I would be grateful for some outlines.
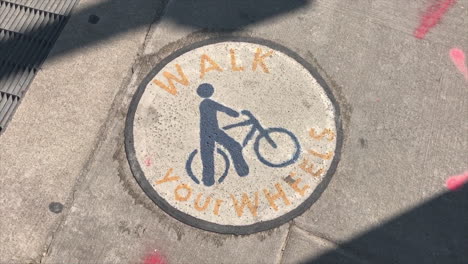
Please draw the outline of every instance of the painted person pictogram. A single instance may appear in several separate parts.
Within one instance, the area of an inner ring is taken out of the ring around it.
[[[266,165],[272,167],[283,167],[296,162],[300,151],[300,145],[295,135],[291,132],[283,128],[274,128],[264,129],[250,111],[246,110],[239,111],[241,114],[247,116],[248,120],[239,123],[226,126],[221,129],[218,124],[217,113],[221,112],[233,117],[239,117],[239,112],[214,101],[208,98],[214,93],[214,89],[212,85],[205,83],[198,87],[197,92],[200,97],[205,98],[200,104],[200,148],[203,170],[202,182],[207,186],[213,185],[215,181],[214,177],[215,171],[214,156],[215,144],[217,143],[225,148],[229,153],[233,161],[235,170],[240,177],[249,176],[249,167],[242,154],[242,150],[249,142],[258,130],[259,136],[255,139],[254,148],[255,152],[259,160]],[[263,139],[274,148],[278,148],[277,143],[268,135],[271,133],[283,133],[289,136],[294,145],[294,151],[289,159],[276,164],[268,161],[263,157],[259,151],[261,139]],[[224,130],[241,126],[253,126],[243,141],[242,145],[229,136]],[[186,168],[187,173],[195,183],[199,184],[199,181],[192,171],[191,166],[194,157],[198,151],[194,150],[190,155],[187,161]],[[228,173],[230,164],[228,156],[222,149],[217,148],[217,152],[222,155],[225,163],[225,169],[218,181],[222,182]]]

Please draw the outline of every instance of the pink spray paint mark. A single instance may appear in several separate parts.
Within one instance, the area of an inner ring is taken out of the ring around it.
[[[147,167],[151,166],[152,162],[150,157],[147,157],[144,162]]]
[[[437,0],[437,2],[429,7],[424,14],[421,19],[420,24],[416,29],[414,33],[414,36],[419,39],[423,39],[430,29],[436,25],[451,6],[456,3],[456,0]]]
[[[456,48],[452,48],[450,51],[450,56],[452,61],[460,72],[464,75],[466,81],[467,80],[468,82],[468,69],[466,63],[466,58],[464,52],[460,49]]]
[[[449,190],[454,191],[455,191],[461,188],[464,184],[468,183],[468,171],[465,171],[463,174],[459,175],[452,176],[446,180],[446,186]]]
[[[168,263],[165,257],[160,254],[156,249],[155,251],[147,255],[144,259],[144,260],[143,264],[168,264]]]

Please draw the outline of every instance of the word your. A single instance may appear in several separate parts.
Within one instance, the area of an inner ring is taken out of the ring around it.
[[[178,91],[175,85],[175,82],[179,84],[185,86],[189,86],[190,82],[184,72],[182,67],[178,64],[174,64],[177,72],[177,76],[170,72],[164,71],[162,75],[166,78],[167,84],[157,79],[153,79],[152,82],[159,87],[173,95],[177,95]],[[265,52],[260,48],[257,48],[255,53],[253,55],[251,67],[251,71],[262,71],[265,73],[270,73],[269,69],[266,64],[265,60],[273,55],[273,50]],[[203,79],[207,73],[214,71],[217,72],[222,72],[226,69],[221,68],[217,62],[213,60],[210,56],[206,54],[202,54],[200,57],[200,79]],[[241,72],[246,70],[246,66],[242,66],[237,63],[235,51],[234,49],[230,49],[230,70],[233,72]]]

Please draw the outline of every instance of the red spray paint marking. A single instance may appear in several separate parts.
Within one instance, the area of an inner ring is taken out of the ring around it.
[[[144,260],[143,264],[168,264],[164,256],[163,256],[155,250],[155,251],[147,255]]]
[[[464,75],[465,78],[468,82],[468,69],[466,63],[465,55],[463,51],[457,48],[452,48],[450,51],[450,56],[452,60],[452,61],[460,72]]]
[[[456,0],[438,0],[436,4],[431,5],[426,11],[421,19],[420,26],[414,31],[414,36],[419,39],[423,39],[430,29],[436,25],[451,6],[456,3]]]
[[[147,157],[144,162],[147,167],[151,166],[152,162],[150,157]]]
[[[454,191],[460,189],[464,184],[468,183],[468,171],[465,171],[465,173],[460,175],[451,176],[446,182],[446,186],[449,190]]]

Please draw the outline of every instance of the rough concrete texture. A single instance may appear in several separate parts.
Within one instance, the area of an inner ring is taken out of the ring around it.
[[[6,132],[1,136],[0,151],[0,210],[2,214],[0,221],[0,263],[22,263],[39,260],[63,215],[49,212],[49,203],[58,202],[68,205],[73,194],[75,182],[81,174],[85,173],[89,158],[100,141],[99,135],[104,131],[107,116],[115,97],[131,71],[131,67],[144,40],[149,25],[157,12],[158,2],[134,1],[130,4],[123,1],[81,1],[59,39],[57,44],[35,79]],[[93,13],[101,18],[98,24],[88,24],[88,18]],[[109,36],[107,30],[121,33]],[[132,31],[125,30],[130,26]]]
[[[79,34],[89,34],[90,29],[81,16],[74,16],[55,48],[57,56],[50,60],[36,79],[5,134],[0,139],[1,211],[5,212],[1,218],[1,263],[23,263],[38,257],[50,237],[44,263],[141,263],[148,254],[157,250],[172,263],[328,263],[360,263],[463,263],[467,259],[466,214],[466,188],[457,193],[444,193],[444,182],[451,175],[460,173],[468,168],[467,152],[468,83],[450,60],[449,51],[453,46],[468,52],[468,1],[460,0],[444,14],[442,21],[421,40],[412,35],[430,1],[296,1],[185,1],[173,0],[167,5],[162,19],[150,28],[144,50],[135,65],[133,75],[128,71],[145,35],[140,23],[133,28],[122,24],[128,34],[118,35],[119,22],[109,28],[114,34],[92,48],[86,47],[69,52],[67,48]],[[329,81],[342,109],[345,140],[341,161],[333,180],[320,199],[305,213],[290,223],[274,230],[245,237],[218,235],[194,229],[169,217],[152,204],[135,183],[128,168],[123,150],[123,123],[130,98],[141,80],[161,58],[194,41],[234,29],[236,34],[265,38],[285,45],[319,67]],[[103,13],[121,20],[132,9],[143,14],[129,19],[150,19],[157,11],[156,3],[107,1],[116,4],[115,9],[103,9]],[[53,201],[67,201],[60,227],[54,234],[53,229],[62,217],[48,212],[48,204]],[[109,67],[93,67],[101,63]],[[112,112],[108,111],[113,100]],[[123,85],[131,77],[131,83]]]

